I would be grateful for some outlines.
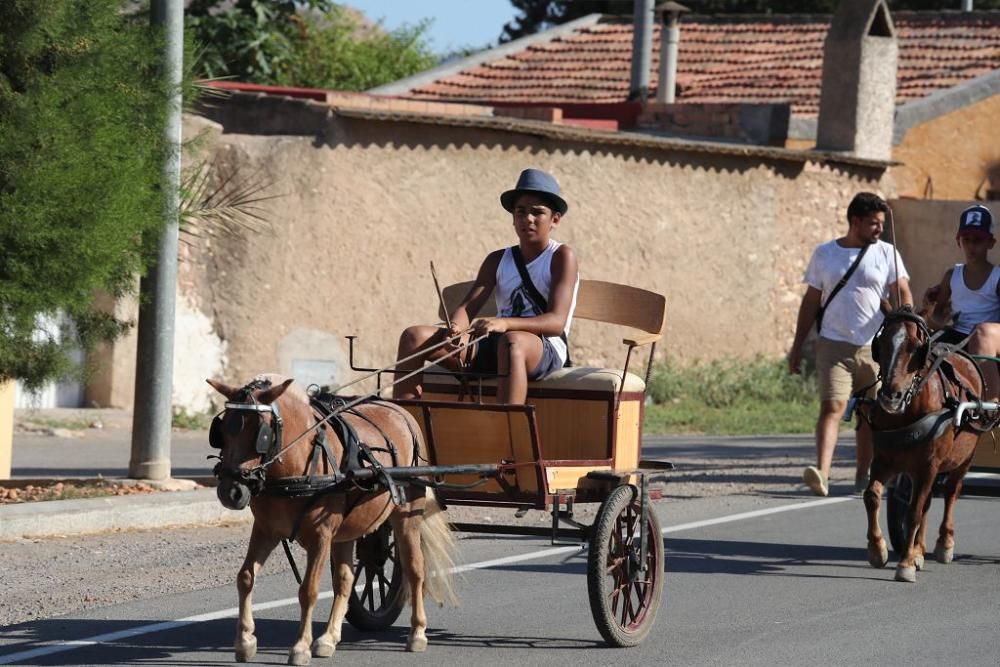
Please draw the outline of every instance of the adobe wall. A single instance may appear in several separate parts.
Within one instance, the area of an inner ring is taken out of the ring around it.
[[[341,116],[292,106],[280,115],[281,133],[265,134],[266,119],[244,114],[239,123],[221,113],[228,126],[261,133],[224,133],[211,150],[216,158],[272,181],[280,198],[262,203],[275,233],[215,237],[187,250],[180,267],[180,290],[200,313],[199,327],[210,322],[212,338],[199,334],[177,350],[175,380],[213,373],[200,348],[217,349],[224,379],[242,384],[257,372],[275,370],[297,376],[303,382],[341,383],[358,375],[348,370],[346,335],[358,335],[357,363],[382,366],[394,358],[398,332],[408,324],[435,322],[437,299],[427,264],[433,259],[442,284],[471,279],[487,252],[515,241],[509,216],[497,203],[500,192],[513,186],[520,170],[531,165],[555,173],[571,206],[555,237],[575,247],[583,277],[621,282],[663,293],[667,299],[667,326],[657,357],[683,363],[725,357],[782,356],[790,345],[802,290],[801,277],[814,246],[843,233],[845,206],[856,191],[890,189],[881,169],[762,158],[730,153],[615,145],[480,128]],[[624,362],[623,332],[579,320],[572,329],[573,360],[579,365],[619,365]],[[295,113],[306,113],[298,127],[320,126],[318,131],[295,135]]]
[[[979,102],[962,107],[909,129],[900,144],[894,147],[893,158],[904,164],[891,170],[900,196],[949,200],[974,199],[980,186],[983,193],[990,187],[988,176],[992,175],[992,188],[1000,192],[1000,143],[997,139],[997,128],[1000,123],[1000,95],[994,95]]]

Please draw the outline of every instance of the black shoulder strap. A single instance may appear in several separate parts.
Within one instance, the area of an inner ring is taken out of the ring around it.
[[[532,300],[541,308],[542,312],[548,312],[548,304],[546,299],[542,295],[534,284],[529,274],[522,254],[518,245],[515,245],[510,248],[513,259],[521,278],[522,283]],[[569,354],[569,347],[567,338],[564,331],[560,337],[566,345],[567,353],[566,367],[573,366]]]
[[[538,305],[542,312],[548,312],[548,306],[547,301],[544,297],[538,290],[532,281],[519,246],[516,245],[511,247],[511,253],[518,271],[522,280],[522,284],[528,292],[532,300]]]
[[[825,303],[819,309],[816,320],[817,324],[817,333],[821,331],[823,316],[826,309],[834,298],[845,285],[856,270],[868,249],[872,244],[865,244],[862,248],[860,252],[839,282],[834,287]]]

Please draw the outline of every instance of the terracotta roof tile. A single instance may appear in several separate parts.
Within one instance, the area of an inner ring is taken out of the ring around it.
[[[810,115],[818,112],[824,41],[829,23],[829,16],[771,16],[689,17],[682,21],[678,73],[680,102],[792,102],[794,113]],[[565,102],[623,102],[628,97],[632,41],[632,22],[606,16],[600,22],[582,27],[568,35],[532,45],[523,50],[415,88],[407,96],[422,99],[445,101],[560,103]],[[893,15],[899,46],[897,103],[905,103],[1000,68],[1000,11],[966,12],[899,12]],[[655,88],[658,68],[659,26],[654,31],[651,84]]]

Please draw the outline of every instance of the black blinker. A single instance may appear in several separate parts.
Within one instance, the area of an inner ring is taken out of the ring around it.
[[[265,454],[270,450],[273,440],[273,431],[269,424],[261,423],[257,435],[255,447],[257,453],[261,454]]]
[[[212,421],[209,433],[209,443],[212,448],[219,449],[221,450],[223,445],[222,426],[222,413],[219,413]]]

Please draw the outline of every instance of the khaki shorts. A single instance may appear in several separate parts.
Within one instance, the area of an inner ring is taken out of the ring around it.
[[[821,401],[835,400],[840,401],[847,401],[853,392],[872,384],[866,393],[868,397],[873,397],[879,386],[875,385],[879,369],[877,364],[872,360],[870,345],[857,346],[850,343],[832,340],[821,337],[816,341],[816,359],[817,379]]]

